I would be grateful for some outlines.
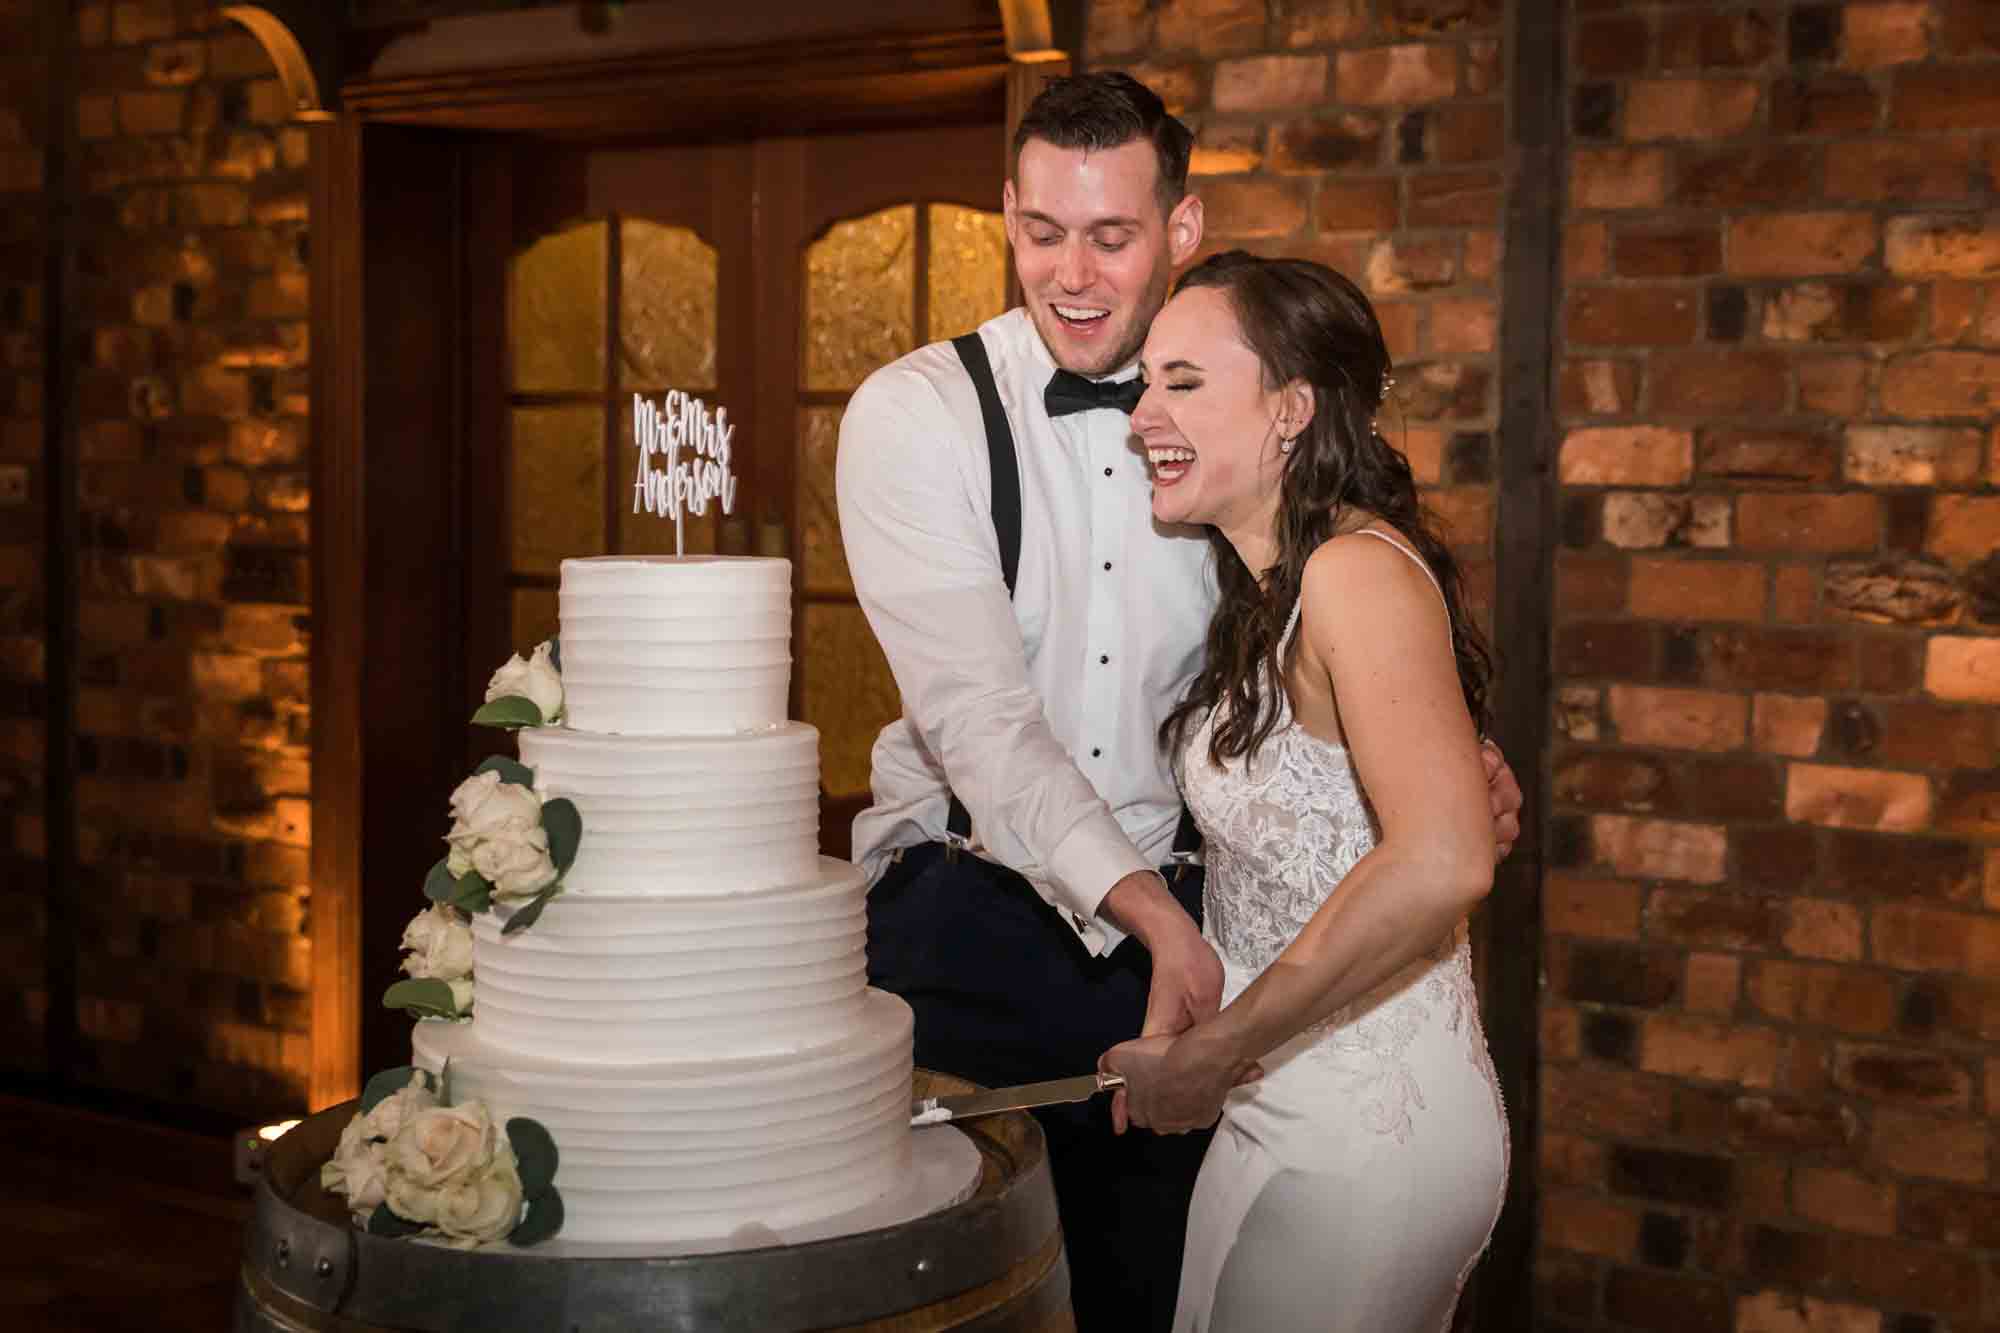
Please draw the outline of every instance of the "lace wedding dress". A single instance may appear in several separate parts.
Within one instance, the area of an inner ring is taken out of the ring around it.
[[[1460,1288],[1491,1233],[1504,1194],[1509,1147],[1503,1106],[1478,1015],[1464,922],[1436,948],[1360,999],[1263,1057],[1264,1077],[1232,1093],[1200,1172],[1188,1229],[1175,1329],[1254,1333],[1337,1330],[1341,1333],[1441,1333],[1449,1328]],[[1186,799],[1206,838],[1205,933],[1224,962],[1226,1005],[1273,961],[1378,839],[1377,826],[1346,750],[1305,733],[1281,697],[1279,722],[1250,765],[1235,759],[1219,769],[1208,758],[1211,717],[1193,730],[1178,757]],[[1420,563],[1416,554],[1382,533],[1365,529]],[[1299,624],[1295,607],[1280,652]]]

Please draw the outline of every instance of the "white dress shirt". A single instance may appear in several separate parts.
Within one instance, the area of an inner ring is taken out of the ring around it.
[[[1022,485],[1022,542],[1015,593],[1010,604],[990,512],[991,486],[983,420],[974,384],[949,342],[928,345],[873,373],[853,395],[842,421],[836,473],[840,525],[858,597],[899,685],[904,715],[883,730],[872,751],[872,806],[854,821],[853,852],[874,882],[899,848],[943,838],[950,791],[965,804],[980,853],[1017,871],[1066,915],[1093,953],[1108,952],[1124,935],[1096,915],[1101,898],[1125,875],[1166,861],[1182,806],[1157,729],[1197,670],[1216,592],[1207,537],[1199,530],[1154,523],[1148,466],[1123,412],[1108,407],[1050,419],[1042,393],[1056,366],[1025,311],[1016,308],[979,328],[1014,437]]]

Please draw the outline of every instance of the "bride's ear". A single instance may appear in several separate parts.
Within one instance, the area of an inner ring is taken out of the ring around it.
[[[1302,379],[1293,379],[1280,390],[1278,422],[1281,435],[1288,439],[1295,437],[1305,430],[1313,418],[1316,405],[1316,398],[1311,386]]]

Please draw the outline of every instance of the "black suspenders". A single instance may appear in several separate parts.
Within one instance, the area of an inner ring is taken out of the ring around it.
[[[1014,597],[1022,542],[1022,503],[1015,443],[982,339],[974,331],[951,340],[977,391],[986,437],[991,485],[991,516],[997,538],[1003,576],[1010,598]],[[955,793],[950,793],[946,829],[946,844],[954,849],[971,847],[971,822],[969,813]],[[1173,858],[1177,866],[1190,862],[1202,839],[1190,814],[1184,808],[1174,842]]]

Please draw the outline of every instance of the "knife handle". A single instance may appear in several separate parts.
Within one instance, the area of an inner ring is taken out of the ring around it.
[[[1107,1091],[1125,1087],[1126,1079],[1120,1074],[1109,1072],[1100,1072],[1097,1076],[1097,1086],[1099,1091]]]

